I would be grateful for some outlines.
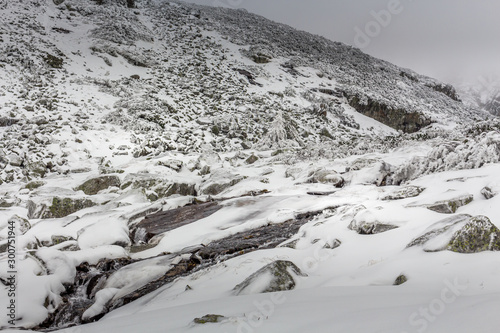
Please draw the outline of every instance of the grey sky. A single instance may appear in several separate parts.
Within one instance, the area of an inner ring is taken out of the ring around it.
[[[498,17],[500,10],[500,1],[494,0],[313,0],[185,0],[191,2],[207,5],[223,5],[227,7],[242,8],[282,23],[351,45],[360,46],[364,52],[439,79],[451,82],[462,76],[472,81],[481,75],[500,74],[500,21]],[[390,11],[394,13],[389,18],[383,14],[379,24],[371,12]],[[367,37],[358,37],[355,28],[359,28]]]

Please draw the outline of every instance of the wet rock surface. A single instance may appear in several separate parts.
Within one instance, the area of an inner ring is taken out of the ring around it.
[[[95,266],[84,263],[77,267],[77,272],[74,284],[66,286],[66,291],[62,294],[63,302],[55,312],[44,322],[34,329],[48,331],[99,320],[105,313],[129,303],[150,293],[182,276],[186,276],[221,262],[253,251],[274,248],[296,234],[302,225],[308,222],[323,212],[322,210],[296,214],[295,218],[279,224],[271,224],[239,233],[210,243],[205,246],[200,245],[187,248],[177,253],[164,255],[165,259],[174,258],[181,258],[176,261],[171,261],[171,266],[166,273],[159,278],[119,298],[110,300],[99,314],[88,318],[82,319],[83,314],[96,302],[95,296],[98,291],[105,287],[106,280],[113,274],[129,265],[145,261],[126,258],[101,260]],[[208,214],[213,214],[221,208],[215,201],[202,204],[193,205],[155,214],[151,218],[141,221],[143,227],[148,226],[150,232],[166,232],[162,230],[171,230],[196,221]],[[278,285],[290,286],[290,283],[278,283]],[[276,268],[284,267],[288,269],[289,265],[280,265]],[[166,218],[170,222],[162,225]]]
[[[143,242],[147,243],[153,237],[160,234],[180,227],[194,222],[207,217],[213,214],[222,208],[217,202],[210,202],[200,204],[187,206],[150,215],[137,224],[131,233],[131,239],[133,239],[135,243]]]

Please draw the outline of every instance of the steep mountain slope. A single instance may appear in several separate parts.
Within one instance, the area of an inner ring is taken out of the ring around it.
[[[500,218],[495,204],[499,199],[500,123],[487,113],[462,103],[451,86],[371,57],[354,48],[278,24],[244,11],[191,5],[176,1],[74,0],[0,1],[0,283],[9,286],[9,254],[16,250],[17,307],[15,326],[6,315],[0,319],[1,329],[13,326],[41,330],[137,332],[139,324],[151,331],[320,331],[332,328],[353,332],[359,311],[374,319],[372,331],[413,331],[430,326],[429,331],[441,332],[455,318],[447,313],[441,322],[412,314],[452,283],[468,298],[449,305],[450,312],[462,313],[475,301],[488,302],[473,314],[491,314],[498,306],[498,289],[497,228]],[[354,299],[332,323],[324,309],[345,307],[344,299]],[[6,288],[0,294],[2,309],[12,302]],[[467,332],[476,322],[472,320],[460,324],[456,332]],[[262,291],[282,291],[270,304]],[[391,319],[394,307],[398,307],[397,326]],[[9,242],[11,233],[15,233],[15,249]],[[493,319],[484,326],[498,327]],[[358,331],[372,330],[360,324]],[[382,311],[372,310],[382,303]]]

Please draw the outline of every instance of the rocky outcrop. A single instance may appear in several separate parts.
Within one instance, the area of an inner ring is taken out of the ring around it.
[[[455,88],[451,85],[447,84],[436,83],[434,84],[428,84],[427,86],[438,92],[442,93],[450,98],[455,101],[460,102],[462,102],[461,101],[457,92]]]
[[[296,285],[294,277],[301,276],[308,276],[302,272],[293,262],[278,260],[263,267],[251,275],[241,283],[234,287],[233,291],[234,295],[263,293],[285,291],[294,289]]]
[[[425,127],[430,125],[432,121],[422,114],[417,112],[408,112],[407,110],[394,108],[377,101],[373,100],[368,97],[364,97],[368,100],[363,101],[357,96],[352,96],[348,98],[349,100],[349,105],[354,108],[357,112],[374,119],[394,129],[403,131],[405,133],[414,133]]]

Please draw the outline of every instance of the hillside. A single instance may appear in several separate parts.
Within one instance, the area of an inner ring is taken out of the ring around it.
[[[479,104],[464,102],[452,86],[364,54],[360,50],[279,24],[245,11],[193,5],[175,1],[137,0],[21,0],[0,2],[0,260],[1,304],[5,309],[13,300],[8,291],[13,273],[17,282],[15,326],[6,315],[0,318],[0,329],[15,327],[38,331],[85,332],[104,331],[119,332],[292,332],[317,331],[362,332],[469,332],[480,322],[488,333],[498,326],[498,261],[500,216],[495,204],[499,200],[500,122]],[[430,308],[432,320],[418,311]],[[15,252],[15,272],[9,267]]]

